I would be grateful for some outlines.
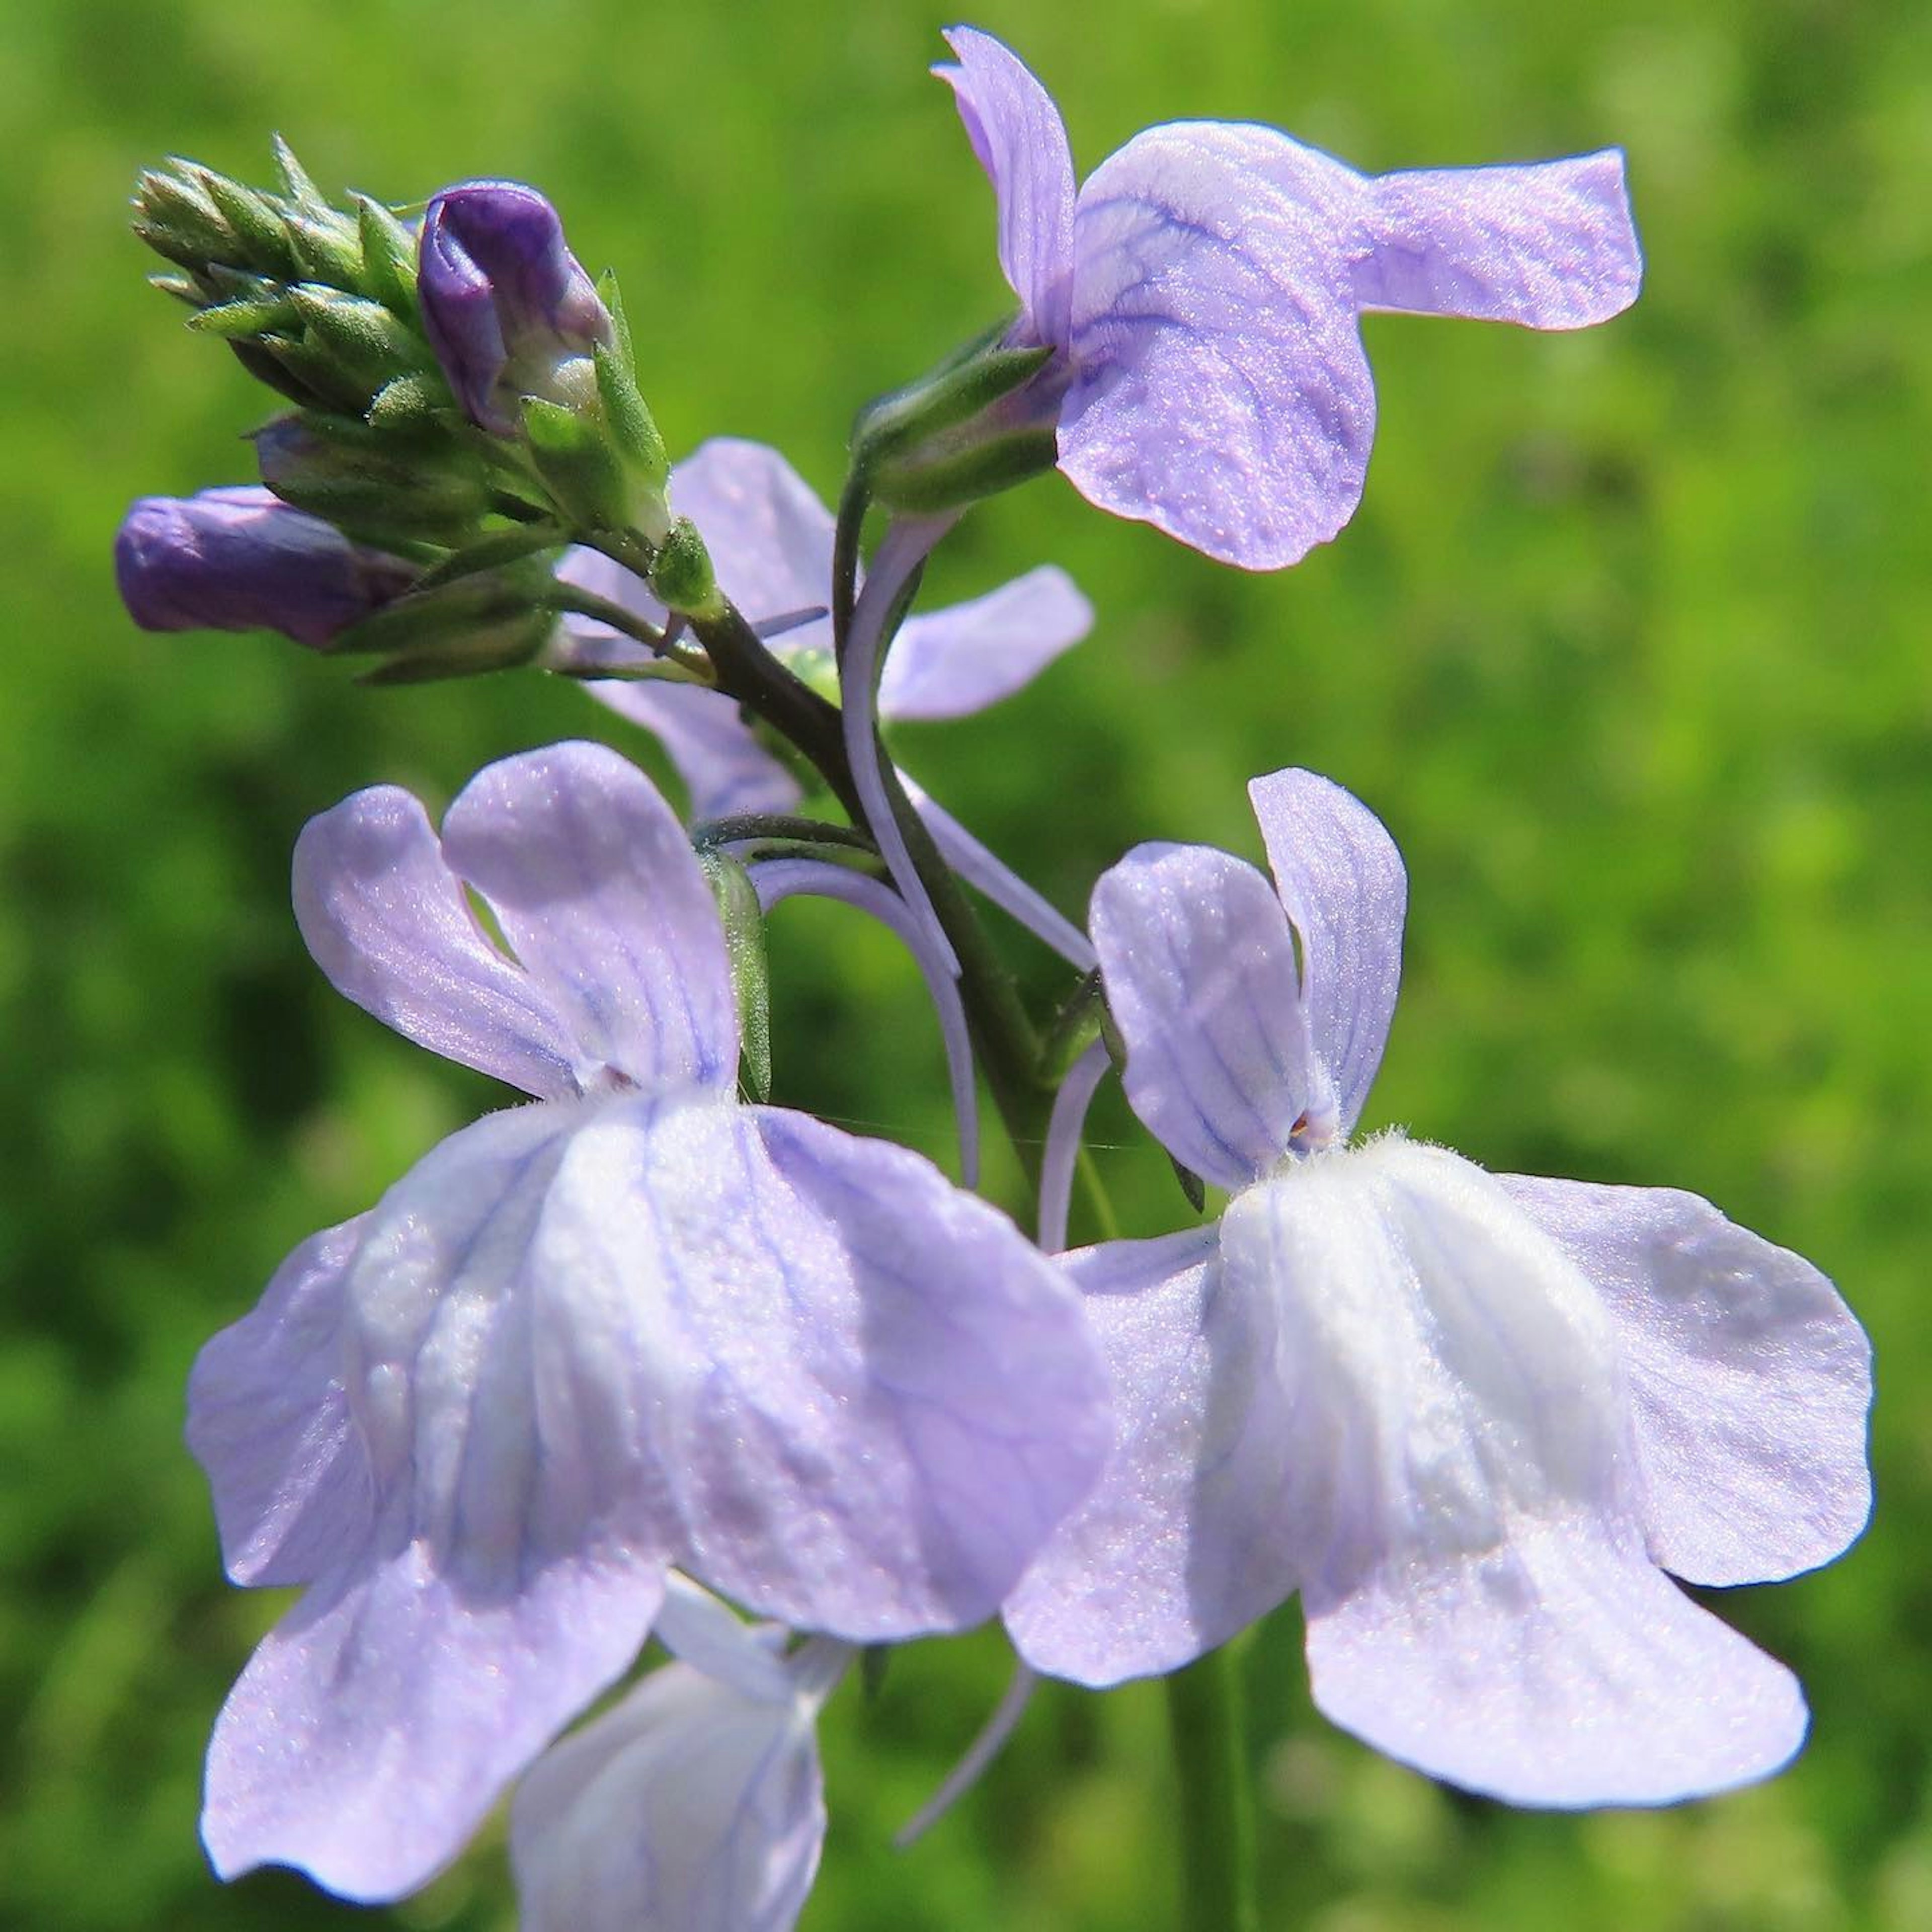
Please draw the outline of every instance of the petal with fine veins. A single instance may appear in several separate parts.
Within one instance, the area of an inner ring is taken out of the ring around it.
[[[693,823],[742,813],[786,812],[795,808],[802,795],[800,783],[757,740],[733,700],[718,691],[669,682],[596,680],[585,687],[610,708],[656,736],[687,788]]]
[[[1001,267],[1022,304],[1032,340],[1048,346],[1064,346],[1067,337],[1069,280],[1072,258],[1073,168],[1064,124],[1052,99],[1029,70],[998,40],[976,29],[959,26],[944,34],[959,62],[933,70],[951,86],[970,140],[996,192]]]
[[[1106,1382],[1075,1291],[1001,1215],[952,1186],[920,1156],[778,1109],[694,1106],[664,1118],[635,1099],[612,1104],[573,1141],[545,1229],[550,1264],[596,1302],[629,1309],[657,1350],[650,1451],[685,1530],[679,1565],[760,1613],[859,1642],[970,1625],[993,1612],[1057,1520],[1091,1487],[1106,1450]]]
[[[1634,302],[1640,287],[1643,263],[1630,217],[1622,152],[1614,149],[1538,164],[1394,172],[1370,181],[1366,226],[1370,250],[1351,262],[1356,297],[1362,306],[1503,321],[1548,331],[1578,328],[1606,321]]]
[[[1857,1321],[1824,1275],[1800,1257],[1735,1226],[1702,1198],[1683,1192],[1503,1175],[1498,1178],[1522,1209],[1560,1243],[1600,1293],[1619,1330],[1636,1410],[1637,1450],[1648,1492],[1645,1524],[1654,1560],[1690,1582],[1715,1586],[1781,1579],[1835,1558],[1864,1527],[1871,1501],[1865,1442],[1871,1394],[1870,1346]]]
[[[524,967],[568,1025],[584,1084],[608,1067],[656,1091],[688,1084],[717,1091],[728,1086],[736,1071],[738,1026],[721,923],[712,896],[676,816],[641,772],[608,747],[580,742],[556,745],[496,762],[473,778],[446,814],[442,848],[452,867],[488,900]]]
[[[1128,1051],[1123,1084],[1136,1113],[1168,1150],[1194,1172],[1224,1187],[1244,1186],[1286,1151],[1301,1118],[1328,1100],[1326,1083],[1313,1061],[1288,920],[1268,884],[1251,866],[1208,848],[1150,843],[1138,848],[1101,877],[1094,892],[1090,927],[1100,960],[1108,1005]]]
[[[1376,405],[1342,244],[1330,220],[1281,191],[1270,179],[1271,130],[1196,122],[1159,127],[1140,134],[1100,166],[1081,190],[1075,218],[1076,266],[1071,325],[1074,379],[1060,417],[1060,466],[1089,501],[1114,514],[1148,521],[1209,555],[1253,570],[1284,567],[1339,532],[1360,501],[1373,430]]]
[[[1340,1133],[1352,1132],[1378,1068],[1397,998],[1406,897],[1406,872],[1399,851],[1379,820],[1344,788],[1310,771],[1290,769],[1253,780],[1248,788],[1282,902],[1301,943],[1303,990],[1315,1052],[1336,1084]]]
[[[483,934],[419,802],[400,788],[384,785],[359,792],[308,822],[297,842],[292,866],[292,892],[297,920],[311,955],[338,990],[406,1037],[446,1058],[470,1066],[543,1099],[574,1093],[575,1056],[566,1025],[543,992]]]
[[[1114,1448],[1096,1492],[1063,1526],[1005,1605],[1005,1619],[1017,1649],[1034,1669],[1096,1687],[1178,1667],[1230,1637],[1281,1602],[1297,1584],[1301,1551],[1288,1478],[1298,1446],[1292,1420],[1280,1402],[1279,1315],[1271,1296],[1229,1293],[1222,1278],[1212,1228],[1148,1240],[1112,1243],[1063,1258],[1086,1297],[1089,1315],[1114,1379],[1118,1433]]]
[[[1063,570],[1043,566],[980,598],[908,620],[898,632],[881,678],[878,706],[881,719],[944,719],[976,713],[1022,688],[1054,659],[1086,635],[1093,622],[1093,608]]]

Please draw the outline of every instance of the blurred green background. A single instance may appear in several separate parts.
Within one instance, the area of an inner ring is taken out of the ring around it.
[[[1796,1768],[1762,1788],[1666,1814],[1542,1817],[1466,1800],[1372,1757],[1310,1711],[1292,1606],[1248,1643],[1268,1932],[1916,1930],[1931,1923],[1932,1345],[1923,1318],[1932,1139],[1932,555],[1924,505],[1932,438],[1932,14],[1914,0],[1614,0],[1568,14],[1541,0],[1124,0],[986,11],[1058,93],[1085,167],[1148,122],[1189,115],[1274,121],[1370,169],[1530,158],[1622,143],[1650,266],[1642,302],[1616,326],[1570,338],[1405,318],[1369,321],[1383,417],[1364,509],[1339,542],[1283,576],[1227,573],[1043,482],[970,519],[929,580],[944,600],[1058,559],[1098,606],[1094,638],[1002,710],[902,748],[930,788],[1072,911],[1099,868],[1144,836],[1208,840],[1258,856],[1242,782],[1291,762],[1341,778],[1385,817],[1412,868],[1408,980],[1370,1124],[1399,1119],[1498,1168],[1688,1186],[1833,1273],[1874,1332],[1880,1365],[1876,1526],[1838,1568],[1721,1607],[1806,1679],[1815,1738]],[[851,411],[1000,312],[989,197],[929,62],[945,16],[922,9],[550,4],[70,0],[0,21],[1,303],[0,653],[0,1924],[56,1928],[327,1927],[350,1913],[285,1873],[217,1886],[194,1838],[200,1749],[220,1696],[278,1604],[222,1583],[203,1486],[178,1439],[188,1364],[299,1238],[356,1210],[497,1092],[400,1042],[332,994],[303,955],[286,908],[286,855],[304,818],[364,783],[406,782],[440,805],[484,759],[607,723],[581,693],[525,676],[382,694],[269,638],[137,634],[115,604],[109,545],[129,498],[242,478],[263,401],[217,346],[187,336],[123,224],[134,170],[170,149],[259,178],[279,128],[322,182],[403,200],[472,173],[526,177],[558,200],[582,258],[621,270],[655,407],[675,452],[723,431],[773,441],[830,495]],[[832,1828],[808,1929],[1112,1932],[1166,1923],[1176,1884],[1160,1692],[1048,1694],[980,1792],[909,1855],[887,1847],[1004,1681],[1000,1646],[986,1635],[900,1654],[878,1700],[842,1696],[826,1726]],[[787,908],[777,930],[781,1096],[948,1156],[933,1030],[902,959],[833,910]],[[507,1868],[494,1838],[392,1920],[421,1928],[508,1925]],[[1150,1232],[1186,1210],[1118,1106],[1099,1115],[1102,1168]]]

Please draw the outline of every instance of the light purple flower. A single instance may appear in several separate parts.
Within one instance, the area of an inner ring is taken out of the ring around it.
[[[351,542],[328,523],[284,504],[267,488],[252,484],[210,489],[188,499],[146,497],[133,504],[116,538],[115,562],[119,594],[134,622],[148,631],[273,629],[312,648],[324,648],[340,632],[407,590],[421,573],[417,566]]]
[[[724,592],[753,622],[830,605],[835,520],[778,452],[751,441],[713,439],[671,472],[671,500],[702,532]],[[978,712],[1021,688],[1091,628],[1092,608],[1063,570],[1044,566],[978,599],[909,618],[901,629],[880,691],[880,713],[886,721],[947,719]],[[754,737],[729,698],[690,686],[602,681],[589,688],[613,709],[657,736],[689,789],[693,818],[788,809],[801,796],[798,782]],[[659,625],[667,614],[636,577],[596,551],[575,550],[565,560],[560,575]],[[830,620],[824,616],[771,639],[770,648],[808,681],[830,682],[833,647]],[[595,644],[609,634],[591,620],[568,619],[572,632]]]
[[[525,394],[553,399],[558,365],[612,341],[612,320],[588,277],[566,244],[562,224],[554,206],[538,190],[520,183],[478,180],[447,188],[430,199],[419,235],[418,290],[425,333],[451,387],[473,422],[498,434],[512,434],[518,428],[518,402]]]
[[[652,1672],[620,1702],[546,1752],[520,1783],[512,1812],[512,1851],[519,1892],[520,1932],[789,1932],[806,1900],[818,1864],[826,1822],[814,1727],[818,1708],[855,1653],[847,1646],[818,1637],[786,1654],[782,1628],[748,1628],[717,1601],[674,1575],[656,1634],[680,1659]]]
[[[994,1610],[1054,1523],[1091,1486],[1109,1433],[1105,1384],[1076,1293],[1004,1218],[907,1150],[734,1098],[739,1025],[720,917],[680,824],[644,776],[606,748],[576,743],[512,758],[481,772],[449,808],[440,839],[416,799],[392,787],[362,792],[310,823],[297,845],[295,903],[309,949],[338,989],[411,1039],[537,1096],[464,1129],[429,1154],[370,1210],[298,1248],[255,1310],[205,1348],[190,1382],[189,1442],[211,1478],[229,1574],[238,1582],[309,1586],[249,1663],[219,1719],[209,1753],[204,1839],[224,1876],[268,1861],[294,1864],[352,1898],[394,1898],[452,1856],[508,1780],[629,1664],[658,1612],[671,1564],[785,1624],[865,1642],[972,1624]],[[485,903],[512,952],[485,936],[465,894]]]
[[[998,194],[1000,264],[1022,307],[1012,340],[1057,352],[1028,392],[1034,410],[1058,423],[1059,466],[1088,500],[1114,514],[1145,521],[1221,560],[1259,570],[1289,565],[1344,526],[1360,498],[1374,425],[1376,398],[1358,326],[1364,311],[1400,309],[1569,329],[1606,320],[1635,299],[1642,270],[1617,151],[1529,166],[1405,172],[1370,178],[1272,128],[1249,124],[1180,122],[1144,130],[1102,164],[1076,192],[1070,150],[1054,104],[1028,70],[998,40],[958,27],[946,34],[958,63],[936,70],[953,86],[970,140]]]
[[[1134,1108],[1175,1156],[1232,1195],[1219,1225],[1158,1240],[1110,1244],[1070,1256],[1114,1371],[1122,1435],[1106,1477],[1016,1592],[1006,1616],[1020,1652],[1036,1668],[1093,1684],[1177,1668],[1300,1591],[1315,1701],[1333,1720],[1394,1756],[1474,1790],[1538,1805],[1663,1803],[1767,1774],[1799,1748],[1807,1715],[1796,1679],[1675,1588],[1783,1579],[1838,1555],[1866,1520],[1868,1343],[1825,1276],[1683,1192],[1492,1175],[1455,1154],[1392,1134],[1346,1146],[1382,1055],[1398,984],[1406,879],[1393,842],[1366,809],[1327,779],[1288,770],[1250,787],[1275,878],[1202,847],[1143,845],[1100,880],[1091,921]]]

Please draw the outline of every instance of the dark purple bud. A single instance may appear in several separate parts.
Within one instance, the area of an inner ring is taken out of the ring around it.
[[[349,541],[330,524],[284,505],[264,487],[241,486],[208,490],[188,500],[148,497],[134,504],[116,536],[116,566],[119,594],[136,625],[152,631],[272,628],[313,649],[326,646],[338,634],[407,590],[420,572],[417,566]]]
[[[586,274],[566,246],[557,212],[543,196],[527,185],[478,181],[447,188],[430,201],[419,237],[418,290],[424,329],[445,376],[472,422],[500,435],[515,433],[520,397],[532,394],[556,400],[553,380],[559,364],[612,341],[611,319]]]

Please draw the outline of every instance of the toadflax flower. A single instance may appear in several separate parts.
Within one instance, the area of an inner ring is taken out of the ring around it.
[[[630,1664],[658,1612],[671,1564],[786,1624],[864,1642],[969,1625],[992,1613],[1052,1526],[1095,1480],[1108,1434],[1105,1382],[1075,1290],[1006,1220],[910,1152],[734,1097],[740,1030],[720,916],[676,818],[640,772],[602,746],[553,746],[486,767],[450,807],[440,840],[416,799],[392,787],[361,792],[310,824],[297,846],[293,889],[304,938],[337,988],[413,1040],[537,1096],[462,1130],[428,1154],[370,1210],[298,1247],[252,1312],[203,1349],[190,1384],[189,1444],[210,1476],[229,1574],[239,1583],[308,1586],[254,1654],[219,1718],[208,1755],[203,1838],[222,1875],[280,1862],[355,1899],[397,1897],[449,1858],[506,1784]],[[512,952],[485,936],[468,895],[485,904]]]
[[[818,1710],[856,1653],[836,1640],[814,1637],[787,1654],[782,1628],[746,1627],[718,1601],[674,1574],[656,1634],[680,1659],[652,1672],[618,1704],[552,1748],[520,1782],[512,1814],[512,1854],[518,1882],[520,1932],[789,1932],[810,1892],[826,1822],[814,1727]]]
[[[115,550],[117,584],[124,604],[136,624],[150,631],[274,629],[310,648],[325,648],[342,632],[405,592],[421,574],[418,566],[352,542],[327,522],[283,503],[267,488],[257,485],[211,488],[188,499],[148,497],[134,503],[117,533]]]
[[[751,441],[717,438],[705,443],[671,472],[672,500],[702,532],[725,594],[754,622],[826,608],[831,591],[835,529],[832,514],[778,452]],[[1042,566],[980,598],[909,618],[902,627],[879,693],[879,712],[886,721],[951,718],[980,711],[1022,687],[1091,628],[1092,608],[1063,570]],[[657,736],[689,789],[694,818],[788,809],[801,791],[787,769],[758,742],[730,699],[714,691],[683,685],[604,680],[590,687],[610,707]],[[597,551],[572,551],[560,572],[566,579],[659,625],[667,614],[636,577]],[[832,679],[831,622],[822,615],[771,639],[772,652],[809,682]],[[592,620],[568,619],[573,633],[596,644],[609,634]]]
[[[1099,508],[1154,525],[1213,557],[1254,569],[1286,566],[1340,532],[1360,500],[1374,426],[1375,398],[1358,321],[1369,310],[1410,310],[1568,330],[1606,320],[1635,299],[1642,268],[1616,151],[1529,166],[1405,172],[1370,178],[1272,128],[1248,124],[1180,122],[1142,131],[1076,188],[1066,134],[1052,99],[1010,50],[982,32],[958,27],[946,35],[958,62],[936,70],[953,86],[970,140],[998,195],[1000,264],[1022,308],[1008,343],[1052,349],[1053,357],[1015,403],[1057,426],[1059,467]]]
[[[516,433],[519,398],[531,395],[556,400],[560,370],[614,340],[611,318],[588,276],[566,244],[561,220],[553,206],[536,190],[518,182],[477,180],[446,188],[430,200],[418,239],[418,290],[424,330],[445,376],[472,422],[499,435]]]
[[[1822,1274],[1683,1192],[1490,1174],[1454,1153],[1391,1135],[1347,1145],[1381,1057],[1396,992],[1406,879],[1393,842],[1364,807],[1328,780],[1287,770],[1250,787],[1276,883],[1229,856],[1197,846],[1143,845],[1099,881],[1091,922],[1134,1109],[1174,1156],[1232,1194],[1219,1225],[1158,1240],[1112,1243],[1070,1256],[1114,1375],[1122,1434],[1106,1476],[1015,1593],[1006,1621],[1034,1667],[1094,1685],[1181,1666],[1300,1591],[1315,1701],[1333,1720],[1393,1756],[1474,1790],[1528,1804],[1659,1804],[1768,1774],[1798,1748],[1807,1717],[1797,1682],[1669,1581],[1720,1586],[1786,1577],[1838,1555],[1866,1520],[1869,1348],[1860,1327]]]

